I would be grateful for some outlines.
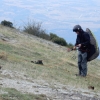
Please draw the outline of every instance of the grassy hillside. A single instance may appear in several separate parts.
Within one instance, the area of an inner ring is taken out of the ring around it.
[[[1,70],[0,71],[0,81],[4,80],[5,79],[14,79],[12,80],[19,79],[24,79],[24,77],[27,78],[28,81],[37,80],[44,80],[53,88],[55,88],[54,83],[59,83],[65,85],[69,87],[70,85],[72,88],[81,89],[90,89],[87,87],[92,86],[94,87],[93,93],[99,93],[100,91],[100,62],[99,60],[95,60],[91,62],[88,63],[88,74],[86,78],[78,77],[77,77],[74,75],[78,72],[77,63],[77,51],[69,52],[67,52],[67,48],[60,46],[49,41],[44,40],[28,34],[26,33],[22,33],[17,30],[1,26],[0,27],[0,66],[2,66]],[[2,85],[4,84],[2,83],[0,83],[0,92],[1,98],[0,100],[15,100],[10,97],[11,96],[16,95],[21,99],[15,99],[16,100],[45,100],[46,95],[38,95],[38,96],[34,94],[34,95],[27,93],[21,94],[23,93],[17,90],[18,89],[13,89],[8,86],[7,88],[7,84],[6,82],[6,87]],[[36,61],[38,60],[42,60],[43,64],[43,65],[32,63],[32,61]],[[12,85],[14,84],[12,83],[11,83]]]

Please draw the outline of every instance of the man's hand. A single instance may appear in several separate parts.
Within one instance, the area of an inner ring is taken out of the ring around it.
[[[76,46],[75,47],[74,45],[73,50],[76,50]]]
[[[77,50],[76,49],[81,47],[81,44],[79,44],[75,46],[74,45],[73,50]]]
[[[80,48],[81,46],[81,44],[79,44],[76,46]]]
[[[73,50],[77,50],[80,46],[81,48],[81,44],[77,44],[79,45],[72,47],[74,48],[67,48],[68,53],[69,52]]]

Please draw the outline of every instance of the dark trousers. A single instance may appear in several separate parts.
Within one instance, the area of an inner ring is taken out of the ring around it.
[[[81,51],[78,51],[78,65],[79,71],[79,75],[86,76],[87,74],[87,52],[82,53]]]

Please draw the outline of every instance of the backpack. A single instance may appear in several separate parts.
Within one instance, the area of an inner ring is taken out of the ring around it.
[[[90,61],[96,59],[99,55],[99,49],[98,44],[96,40],[96,39],[93,34],[88,27],[87,29],[86,27],[86,32],[89,34],[90,38],[90,50],[87,55],[87,61]]]

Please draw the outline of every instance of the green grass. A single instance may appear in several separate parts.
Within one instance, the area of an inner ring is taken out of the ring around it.
[[[47,100],[45,95],[43,94],[38,95],[32,94],[26,93],[28,94],[22,93],[13,88],[7,88],[3,90],[7,92],[6,93],[1,95],[0,95],[2,99],[0,99],[1,100]]]

